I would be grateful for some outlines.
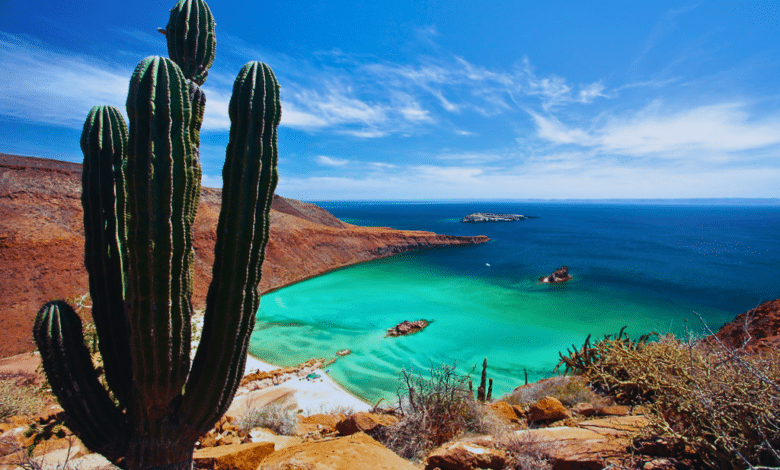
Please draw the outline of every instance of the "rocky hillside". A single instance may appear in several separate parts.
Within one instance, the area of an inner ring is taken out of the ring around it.
[[[80,200],[81,164],[0,154],[0,323],[3,334],[0,343],[0,358],[34,350],[31,334],[33,318],[42,304],[51,299],[77,296],[87,292],[87,277],[83,262],[83,239],[82,210]],[[360,227],[344,223],[323,209],[313,205],[276,196],[273,202],[271,216],[271,235],[267,250],[260,290],[266,292],[344,266],[421,248],[487,243],[488,237],[457,237],[418,231],[405,231],[376,227]],[[203,188],[194,230],[194,247],[196,251],[194,305],[202,308],[210,279],[221,194],[219,189]]]

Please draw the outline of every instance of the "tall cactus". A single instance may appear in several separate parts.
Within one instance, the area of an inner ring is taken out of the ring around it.
[[[140,61],[131,78],[127,102],[129,131],[116,108],[94,107],[87,117],[81,140],[84,162],[82,199],[85,229],[85,263],[89,276],[95,322],[109,390],[101,385],[83,341],[80,319],[65,301],[48,302],[37,314],[34,333],[50,383],[66,413],[66,422],[88,447],[100,453],[122,469],[191,468],[194,444],[221,417],[234,397],[245,366],[247,349],[259,302],[257,288],[269,232],[269,213],[277,178],[277,129],[281,115],[279,86],[269,66],[258,62],[246,63],[236,79],[229,108],[231,128],[223,174],[222,208],[219,219],[212,282],[208,291],[202,339],[190,368],[190,334],[193,255],[191,232],[200,194],[199,132],[205,98],[200,87],[213,60],[213,19],[203,0],[179,0],[166,31],[170,49],[172,42],[177,52],[173,60],[152,56]],[[211,55],[202,52],[203,43],[190,34],[205,26],[211,29]],[[186,32],[183,43],[172,40],[181,30]],[[191,57],[201,65],[191,66]]]

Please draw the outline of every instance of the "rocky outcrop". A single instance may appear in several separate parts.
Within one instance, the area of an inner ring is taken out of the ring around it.
[[[305,469],[316,470],[416,470],[416,467],[380,444],[365,433],[360,432],[353,435],[334,439],[300,444],[277,451],[267,457],[257,469],[261,470]]]
[[[425,470],[463,470],[492,469],[499,470],[504,468],[507,460],[505,452],[503,450],[472,441],[462,441],[446,444],[430,453],[426,460]]]
[[[395,337],[396,336],[401,336],[410,334],[415,333],[420,331],[429,325],[429,322],[425,320],[419,320],[412,322],[407,321],[409,320],[404,320],[404,321],[393,327],[388,330],[387,336]]]
[[[396,425],[400,421],[397,417],[390,415],[386,415],[364,412],[358,412],[339,422],[336,426],[337,431],[343,436],[351,435],[360,432],[364,432],[370,435],[375,435],[380,429]]]
[[[34,350],[31,332],[34,315],[46,301],[82,295],[88,291],[87,275],[83,264],[84,246],[81,201],[81,164],[0,154],[0,285],[3,295],[0,299],[0,330],[4,332],[0,345],[0,358]],[[310,204],[274,196],[271,214],[271,232],[262,273],[261,292],[267,292],[345,266],[417,249],[485,243],[488,237],[456,237],[421,231],[405,231],[379,227],[359,227],[342,222],[323,209]],[[193,231],[193,245],[196,253],[193,304],[202,309],[210,280],[221,195],[220,189],[203,188]]]
[[[250,443],[229,445],[217,447],[212,447],[196,450],[194,457],[194,467],[199,469],[218,470],[255,470],[263,459],[274,452],[274,444],[269,442],[258,442],[256,443]]]
[[[539,277],[538,281],[544,283],[558,283],[567,281],[573,278],[569,275],[567,266],[564,266],[554,271],[554,273],[548,276]]]
[[[780,298],[762,304],[754,309],[739,315],[732,321],[723,326],[715,335],[725,345],[730,348],[737,349],[743,348],[747,352],[755,352],[765,350],[780,350]]]

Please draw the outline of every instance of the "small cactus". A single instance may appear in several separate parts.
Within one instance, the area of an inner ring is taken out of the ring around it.
[[[487,375],[487,358],[485,358],[483,362],[482,369],[480,384],[477,390],[477,400],[480,402],[490,401],[492,397],[492,392],[493,378],[490,379],[489,389],[486,395]]]

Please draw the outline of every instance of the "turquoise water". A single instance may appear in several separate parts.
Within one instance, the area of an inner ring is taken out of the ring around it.
[[[353,393],[370,401],[394,397],[401,368],[425,371],[431,364],[456,363],[466,373],[487,357],[496,397],[522,384],[524,368],[532,381],[552,374],[559,352],[574,344],[581,345],[588,333],[598,336],[617,332],[624,324],[632,337],[651,331],[683,333],[702,330],[696,311],[715,329],[758,302],[780,297],[778,284],[780,207],[722,207],[491,203],[473,204],[407,204],[319,203],[335,215],[350,222],[462,235],[485,234],[493,239],[489,244],[410,253],[346,268],[280,290],[262,297],[249,352],[273,364],[293,365],[315,357],[333,357],[339,349],[351,349],[353,353],[331,364],[329,375]],[[460,224],[459,217],[478,210],[536,215],[541,218],[502,224]],[[401,321],[424,318],[432,323],[424,332],[400,338],[384,338],[386,330]],[[566,263],[575,279],[560,285],[541,285],[535,280]]]

